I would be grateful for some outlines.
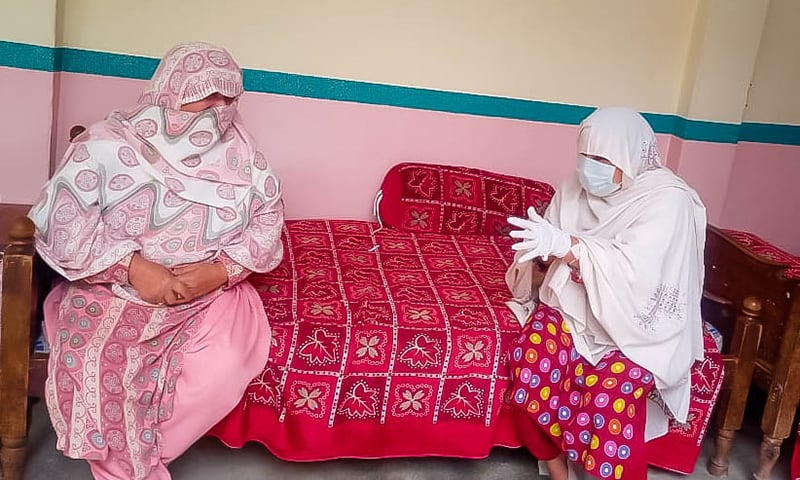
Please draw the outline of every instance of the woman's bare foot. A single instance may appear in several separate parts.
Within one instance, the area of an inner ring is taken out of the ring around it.
[[[551,480],[568,480],[568,469],[567,465],[566,456],[561,455],[553,459],[545,462],[550,473]]]

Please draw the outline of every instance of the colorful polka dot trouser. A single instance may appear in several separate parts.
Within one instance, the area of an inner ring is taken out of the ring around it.
[[[632,362],[617,351],[610,352],[594,367],[580,356],[574,347],[570,332],[559,311],[541,304],[534,313],[532,319],[511,347],[512,403],[526,411],[530,420],[561,448],[568,459],[581,465],[595,477],[605,479],[646,479],[647,469],[644,441],[647,396],[653,388],[653,375]]]

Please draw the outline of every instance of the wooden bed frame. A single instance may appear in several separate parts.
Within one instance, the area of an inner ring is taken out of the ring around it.
[[[788,311],[778,297],[786,298],[785,290],[774,291],[769,289],[788,287],[781,279],[782,266],[755,256],[719,229],[709,226],[707,238],[704,317],[723,331],[726,347],[724,353],[725,378],[718,406],[717,450],[708,467],[713,475],[727,474],[729,452],[735,433],[741,426],[751,379],[772,378],[773,382],[790,377],[800,366],[783,365],[768,371],[769,365],[759,347],[765,321],[762,351],[772,352],[779,343],[782,355],[786,349],[800,363],[800,349],[793,348],[798,338],[797,325],[800,321],[800,286],[795,284],[790,317],[779,317]],[[4,249],[2,277],[2,310],[0,316],[0,458],[5,480],[22,480],[29,423],[29,398],[42,398],[47,359],[47,355],[31,354],[41,316],[41,304],[54,275],[35,254],[33,243],[34,224],[24,216],[29,206],[0,204],[0,246]],[[792,418],[787,424],[780,423],[778,431],[764,429],[767,448],[762,446],[760,474],[772,468],[778,455],[773,451],[790,432]],[[779,393],[770,393],[768,408],[776,405],[779,411],[765,411],[765,421],[789,409],[793,413],[800,390],[800,383],[785,384]]]
[[[800,398],[800,279],[788,279],[784,274],[788,265],[771,261],[757,255],[731,236],[716,228],[709,226],[706,249],[706,291],[737,302],[741,299],[749,297],[757,300],[760,304],[760,322],[763,326],[763,330],[753,365],[752,384],[767,393],[761,423],[763,438],[760,449],[759,469],[753,475],[757,480],[768,479],[779,456],[782,442],[795,431],[794,419]],[[726,425],[727,419],[720,425],[716,458],[720,464],[710,469],[711,473],[725,473],[727,469],[727,452],[720,454],[720,439],[728,435],[732,436],[741,423]],[[730,395],[740,395],[746,401],[747,390]]]

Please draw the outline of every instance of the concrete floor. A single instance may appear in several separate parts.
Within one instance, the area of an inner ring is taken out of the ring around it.
[[[169,467],[175,480],[327,479],[356,480],[366,479],[383,480],[482,480],[539,479],[536,462],[526,451],[496,448],[486,460],[466,460],[435,458],[376,460],[343,460],[315,463],[288,463],[275,458],[261,445],[251,444],[241,449],[229,449],[213,438],[204,438]],[[67,459],[54,449],[55,437],[42,404],[34,406],[26,473],[29,480],[90,479],[89,469],[85,462]],[[757,467],[761,435],[756,418],[747,418],[745,426],[736,438],[731,457],[729,479],[743,480],[752,478],[752,473]],[[658,480],[679,479],[714,479],[706,472],[705,465],[713,450],[713,438],[707,437],[694,473],[689,478],[654,469],[650,469],[649,478]],[[773,480],[789,479],[789,464],[793,439],[789,439],[785,443],[781,457],[772,475]],[[747,410],[758,413],[758,404]]]

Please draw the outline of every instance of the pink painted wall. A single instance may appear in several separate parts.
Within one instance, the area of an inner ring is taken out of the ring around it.
[[[576,127],[514,120],[274,95],[247,93],[242,101],[241,111],[248,127],[270,159],[283,184],[288,218],[371,218],[373,198],[385,173],[393,164],[405,161],[415,161],[473,166],[500,172],[540,179],[556,185],[574,168]],[[103,117],[112,109],[135,101],[143,85],[143,81],[76,74],[62,74],[56,130],[56,153],[59,160],[66,148],[69,128],[75,124],[87,124]],[[660,134],[660,146],[665,153],[677,139]]]
[[[534,177],[553,183],[557,182],[574,168],[574,127],[565,126],[370,105],[267,95],[251,95],[241,109],[249,127],[268,153],[285,186],[287,215],[300,217],[369,218],[374,196],[386,171],[397,162],[410,161],[465,165],[523,176]]]
[[[556,185],[574,168],[576,127],[523,121],[275,95],[247,93],[242,101],[241,110],[247,124],[283,181],[288,218],[371,218],[372,200],[384,174],[392,165],[405,160],[465,165],[540,179]],[[682,140],[671,136],[659,135],[659,144],[668,164],[698,190],[707,206],[710,223],[727,226],[730,222],[722,216],[727,201],[737,201],[738,190],[732,190],[729,199],[728,183],[738,152],[737,145]],[[59,160],[66,148],[68,131],[74,123],[88,124],[103,117],[114,108],[136,102],[144,81],[65,73],[60,75],[60,90],[56,131],[56,155]],[[751,229],[760,233],[762,226],[757,223]]]
[[[0,116],[0,201],[7,203],[31,203],[38,195],[41,186],[48,177],[48,165],[50,156],[52,109],[53,73],[0,67],[0,107],[4,114]]]
[[[555,184],[574,168],[575,127],[353,103],[263,94],[246,93],[239,108],[247,125],[283,182],[288,218],[371,218],[373,199],[384,173],[394,164],[404,161],[420,161],[474,166],[512,174],[535,177]],[[61,86],[56,133],[56,154],[60,158],[66,148],[69,128],[76,123],[87,124],[103,117],[112,109],[135,101],[143,85],[141,81],[76,74],[61,74]]]
[[[722,221],[724,208],[727,201],[729,192],[728,184],[737,149],[737,144],[727,144],[684,140],[673,138],[671,148],[678,150],[679,154],[679,161],[677,167],[678,174],[701,195],[707,209],[708,222],[715,225],[720,225]]]
[[[284,182],[288,218],[371,218],[372,199],[386,170],[400,161],[416,161],[466,165],[540,179],[556,185],[574,168],[576,127],[362,104],[248,93],[242,101],[241,110],[247,124]],[[682,140],[671,136],[659,135],[659,143],[666,162],[699,192],[707,207],[709,223],[753,231],[789,251],[800,253],[800,224],[795,213],[800,203],[800,147],[745,143],[736,145]],[[105,116],[111,109],[136,101],[143,81],[73,74],[61,74],[61,90],[56,130],[58,157],[65,151],[68,128],[75,123],[90,123]]]
[[[800,147],[753,143],[739,143],[728,187],[729,191],[726,201],[721,224],[727,227],[754,232],[768,241],[796,255],[800,255]]]

